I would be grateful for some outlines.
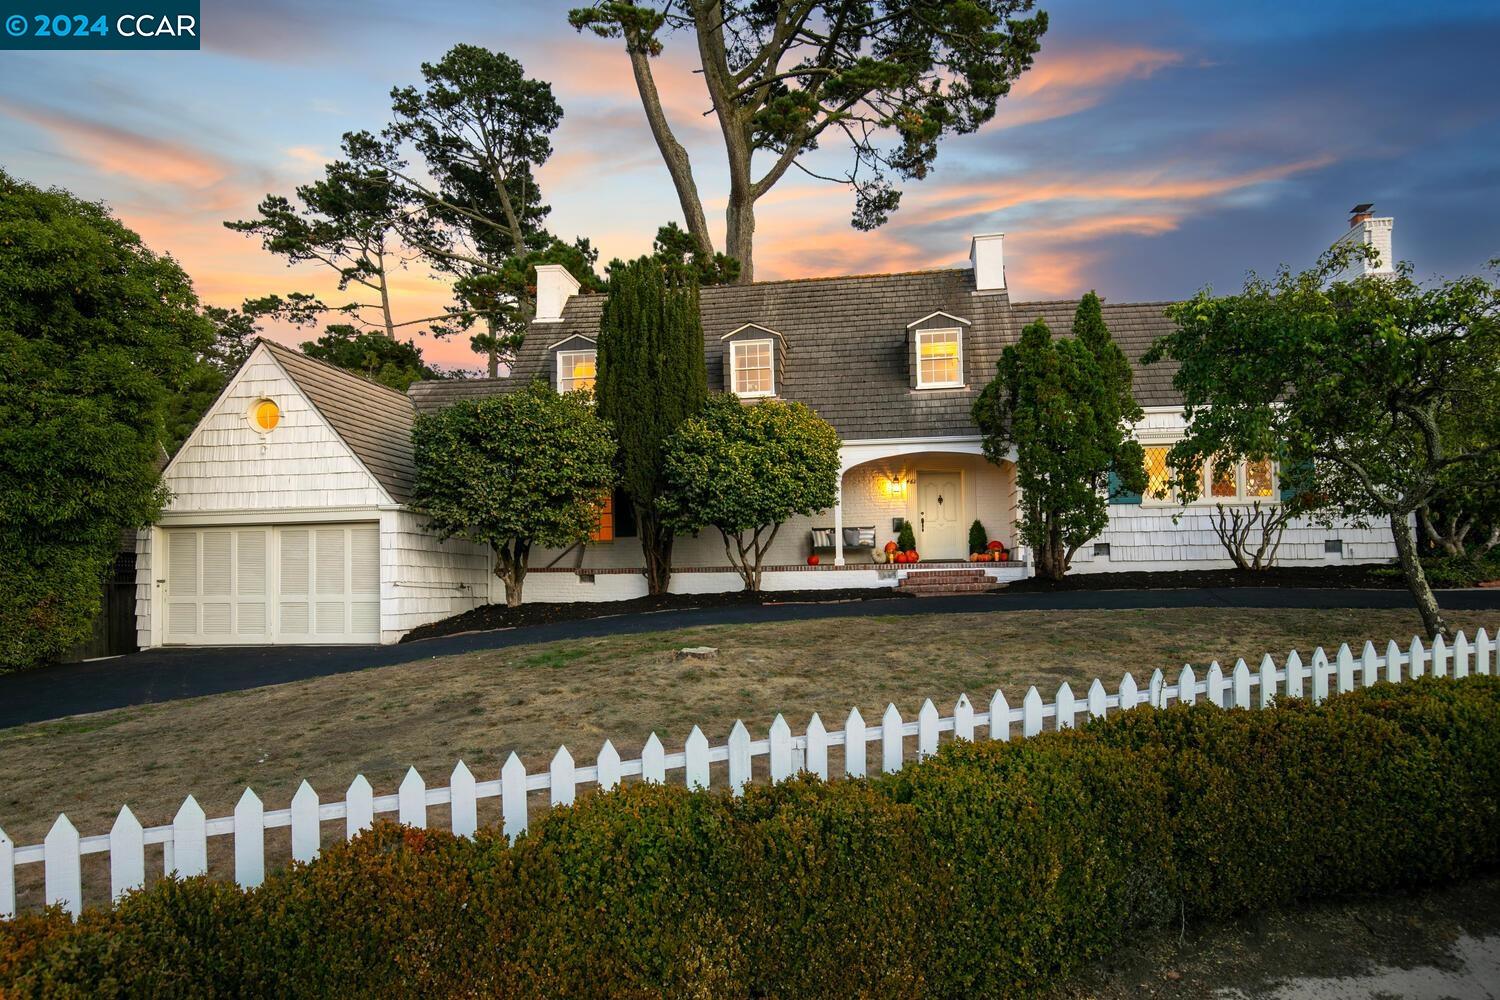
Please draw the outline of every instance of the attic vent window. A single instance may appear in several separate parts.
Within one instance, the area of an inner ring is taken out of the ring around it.
[[[774,395],[773,343],[769,340],[734,342],[731,349],[732,386],[735,393],[742,397],[763,397]]]
[[[918,331],[917,338],[918,388],[956,387],[962,384],[960,331],[956,329]]]
[[[279,424],[281,413],[278,406],[274,401],[267,399],[260,399],[253,404],[250,410],[249,417],[252,427],[259,432],[265,434],[273,430]]]

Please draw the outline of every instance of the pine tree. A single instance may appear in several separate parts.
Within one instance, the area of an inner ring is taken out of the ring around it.
[[[682,422],[700,412],[707,398],[707,383],[697,284],[690,277],[665,271],[660,260],[644,257],[611,269],[609,296],[601,316],[596,393],[601,414],[613,425],[618,442],[619,482],[634,505],[650,594],[666,594],[670,580],[673,532],[657,502],[663,490],[663,445]]]

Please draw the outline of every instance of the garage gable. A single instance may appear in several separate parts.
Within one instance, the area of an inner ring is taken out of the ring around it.
[[[264,512],[279,509],[376,507],[393,504],[393,498],[282,366],[264,342],[256,348],[163,471],[163,481],[173,495],[165,511],[170,514],[218,511]]]

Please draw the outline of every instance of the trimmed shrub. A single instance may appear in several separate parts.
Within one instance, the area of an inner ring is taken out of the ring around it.
[[[1321,706],[1291,700],[1267,711],[1221,710],[1206,704],[1132,710],[1075,730],[1013,742],[956,743],[894,775],[825,784],[807,777],[731,796],[648,784],[582,795],[575,806],[550,811],[513,845],[491,829],[471,840],[384,824],[246,892],[211,879],[166,880],[73,922],[54,909],[0,924],[0,995],[66,997],[244,995],[627,997],[1023,996],[1116,947],[1131,929],[1177,919],[1259,911],[1309,898],[1430,883],[1500,862],[1500,677],[1429,678],[1337,696]]]

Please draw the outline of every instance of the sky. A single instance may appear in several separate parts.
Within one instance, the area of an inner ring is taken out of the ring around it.
[[[756,273],[759,280],[962,265],[971,233],[1005,232],[1007,278],[1013,302],[1073,297],[1091,288],[1115,302],[1182,298],[1201,288],[1236,290],[1247,272],[1306,266],[1346,228],[1349,207],[1362,201],[1395,218],[1395,252],[1423,277],[1475,273],[1500,254],[1500,102],[1494,66],[1500,46],[1500,6],[1491,2],[1223,3],[1206,0],[1040,0],[1052,23],[1035,63],[979,133],[945,139],[930,177],[906,184],[902,207],[882,229],[862,234],[848,225],[853,195],[838,186],[791,173],[757,206]],[[645,122],[620,43],[577,34],[566,24],[567,2],[202,1],[200,52],[0,52],[0,169],[107,203],[156,250],[179,259],[205,302],[229,307],[249,297],[302,289],[336,297],[330,278],[311,264],[291,268],[221,222],[251,217],[259,199],[316,178],[346,130],[379,128],[388,121],[390,87],[420,81],[419,67],[460,41],[503,50],[551,85],[566,114],[540,178],[555,234],[591,238],[606,260],[648,252],[656,228],[681,212]],[[670,35],[655,69],[668,112],[690,154],[708,213],[720,240],[727,178],[720,141],[686,36]],[[397,320],[433,315],[447,299],[443,283],[413,269],[392,280]],[[418,337],[428,359],[448,367],[477,367],[467,343]],[[812,162],[826,172],[846,165],[832,142]],[[291,344],[306,336],[277,328],[268,333]]]

